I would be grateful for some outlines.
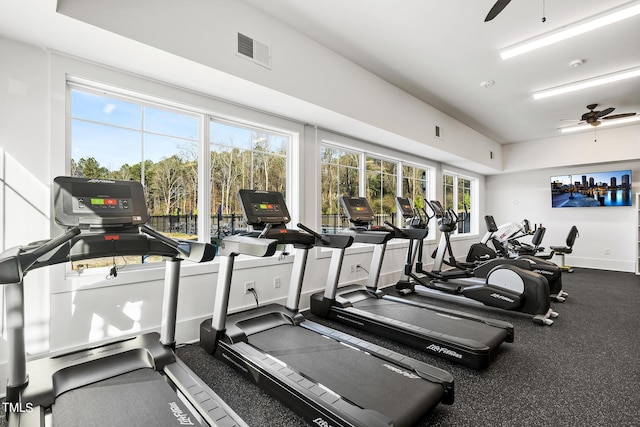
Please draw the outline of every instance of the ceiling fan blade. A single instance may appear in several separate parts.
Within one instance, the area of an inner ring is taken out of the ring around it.
[[[493,19],[509,4],[511,0],[498,0],[491,9],[483,22],[487,22]]]
[[[635,111],[634,113],[623,113],[605,117],[602,118],[603,120],[616,119],[632,116],[636,115]]]
[[[612,106],[601,111],[595,112],[595,117],[598,118],[602,117],[609,114],[615,110]]]

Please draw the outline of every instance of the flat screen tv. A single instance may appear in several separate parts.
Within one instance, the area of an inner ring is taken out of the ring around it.
[[[631,188],[632,178],[631,169],[605,172],[581,173],[551,176],[551,184],[552,208],[619,206],[632,206],[632,192]]]

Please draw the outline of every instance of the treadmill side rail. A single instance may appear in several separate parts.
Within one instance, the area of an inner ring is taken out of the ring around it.
[[[249,427],[216,393],[193,373],[180,359],[176,359],[176,362],[165,367],[164,371],[173,384],[196,409],[199,415],[203,417],[207,423],[212,426],[239,427]]]

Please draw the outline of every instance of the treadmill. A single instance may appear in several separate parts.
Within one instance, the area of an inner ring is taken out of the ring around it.
[[[406,427],[415,425],[425,414],[440,403],[451,404],[454,396],[453,379],[448,372],[306,319],[299,311],[299,301],[307,257],[310,247],[319,246],[342,249],[353,243],[350,236],[320,235],[299,224],[304,231],[285,228],[290,218],[283,196],[279,192],[240,190],[239,195],[246,222],[254,228],[250,235],[226,237],[222,242],[221,261],[213,317],[201,324],[201,345],[291,408],[314,426],[355,426],[368,427],[387,426]],[[238,255],[270,256],[275,253],[277,244],[293,245],[295,252],[290,286],[286,305],[271,304],[227,315],[234,260]]]
[[[70,177],[59,177],[54,180],[55,218],[57,223],[67,228],[67,232],[56,238],[6,250],[0,256],[0,284],[4,285],[6,305],[9,355],[6,407],[9,427],[36,427],[50,425],[69,427],[154,426],[247,426],[226,404],[174,354],[175,333],[180,266],[183,259],[199,262],[211,261],[216,253],[211,244],[173,240],[144,225],[148,219],[142,184],[131,181],[94,180]],[[165,259],[165,276],[162,321],[160,333],[150,333],[58,356],[27,361],[25,346],[24,301],[24,275],[37,268],[91,258],[158,255]]]
[[[311,312],[318,316],[335,320],[383,337],[394,340],[456,363],[475,369],[483,369],[490,365],[497,348],[504,342],[513,342],[514,336],[513,325],[506,322],[427,304],[387,294],[378,288],[379,277],[387,242],[393,238],[410,239],[410,248],[414,240],[423,241],[428,231],[424,228],[388,228],[372,225],[374,214],[366,198],[342,196],[340,201],[353,227],[340,233],[354,236],[354,242],[375,245],[366,285],[350,285],[338,288],[339,277],[345,249],[333,250],[325,291],[313,294],[311,298]]]

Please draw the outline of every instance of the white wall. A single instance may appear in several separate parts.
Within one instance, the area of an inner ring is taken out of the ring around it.
[[[525,217],[533,224],[542,224],[547,228],[543,245],[564,245],[570,227],[576,224],[580,236],[576,241],[572,255],[566,255],[566,264],[582,267],[634,272],[637,253],[637,222],[638,214],[635,199],[632,207],[558,208],[551,208],[550,177],[553,176],[619,170],[632,170],[632,188],[640,189],[640,160],[614,163],[566,166],[486,177],[486,199],[489,213],[494,216],[497,224],[508,222],[521,222]],[[556,147],[556,152],[561,152],[560,147]],[[605,254],[606,249],[610,249],[610,254]]]

